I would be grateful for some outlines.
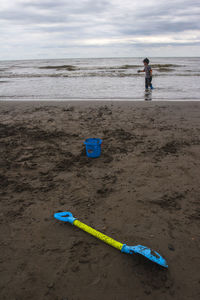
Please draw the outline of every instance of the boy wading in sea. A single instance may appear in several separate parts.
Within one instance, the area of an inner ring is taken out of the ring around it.
[[[144,69],[142,70],[138,70],[138,73],[143,72],[145,72],[145,89],[148,89],[149,86],[152,90],[153,88],[151,81],[152,83],[152,70],[150,65],[149,64],[149,59],[147,58],[146,57],[143,61],[144,65]]]

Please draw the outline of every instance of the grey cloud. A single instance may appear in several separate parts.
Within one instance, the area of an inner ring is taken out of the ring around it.
[[[28,7],[34,8],[45,9],[61,7],[65,6],[67,1],[63,1],[59,0],[60,1],[46,0],[48,1],[43,0],[41,3],[41,1],[37,1],[33,2],[32,0],[30,1],[21,1],[21,5],[25,8],[30,8]]]
[[[7,8],[2,8],[0,3],[0,22],[1,42],[4,37],[8,37],[5,42],[12,47],[12,41],[15,31],[22,36],[27,33],[36,34],[38,38],[34,39],[34,47],[42,48],[46,47],[67,48],[74,44],[81,48],[86,47],[100,48],[119,47],[147,47],[146,43],[139,42],[133,44],[129,41],[116,43],[115,40],[126,37],[132,38],[146,36],[154,37],[159,36],[167,37],[176,34],[181,41],[184,31],[190,30],[191,32],[200,30],[200,26],[199,17],[200,13],[199,0],[175,0],[172,2],[161,1],[151,5],[150,1],[144,0],[137,6],[134,5],[135,1],[123,0],[119,6],[118,1],[112,0],[47,0],[36,0],[32,1],[22,0],[18,1],[16,0],[12,3],[8,4]],[[97,39],[107,39],[111,39],[110,45],[104,45],[94,44]],[[198,38],[192,42],[188,37],[187,45],[199,45]],[[94,42],[86,46],[80,45],[84,39],[94,41]],[[152,43],[147,43],[152,47],[159,47],[164,45],[161,43]],[[25,41],[20,40],[21,45],[29,44]],[[168,45],[175,45],[175,42]],[[179,46],[179,40],[176,45]],[[67,39],[67,43],[63,42]]]
[[[136,36],[145,35],[158,35],[168,33],[180,33],[186,30],[196,30],[200,29],[200,23],[195,23],[191,21],[181,21],[177,22],[172,20],[168,21],[158,21],[148,22],[147,20],[147,24],[140,24],[142,25],[135,28],[135,26],[134,25],[130,25],[127,27],[125,26],[121,28],[119,28],[119,33],[122,35]]]
[[[39,32],[39,27],[41,34],[45,32],[63,34],[65,31],[67,35],[71,34],[75,36],[82,35],[86,37],[91,36],[91,27],[96,31],[96,35],[98,35],[96,27],[99,27],[103,25],[101,21],[98,20],[98,15],[102,13],[107,10],[110,5],[108,1],[97,1],[89,0],[82,2],[74,0],[72,4],[71,1],[58,1],[56,4],[51,1],[41,2],[43,3],[38,2],[33,4],[31,3],[25,3],[24,6],[22,1],[20,6],[16,8],[16,7],[2,11],[1,17],[0,19],[5,22],[9,25],[19,25],[26,26],[26,28],[33,32]],[[41,10],[42,8],[46,8],[46,10]],[[64,6],[60,5],[64,3]],[[90,33],[86,32],[90,31]]]
[[[107,8],[111,6],[110,2],[105,0],[95,0],[97,1],[91,0],[87,0],[83,1],[77,0],[73,0],[73,2],[70,0],[60,0],[56,1],[50,0],[44,1],[40,1],[33,2],[33,1],[26,2],[28,1],[21,2],[23,7],[32,7],[40,9],[47,9],[52,8],[56,9],[61,7],[63,10],[63,8],[67,9],[71,12],[87,12],[85,13],[92,12],[101,12],[107,10]]]
[[[189,14],[192,10],[192,9],[196,9],[195,10],[199,8],[199,1],[193,0],[190,1],[188,0],[185,1],[161,2],[157,5],[152,7],[148,10],[147,11],[143,10],[139,10],[138,13],[141,17],[145,17],[152,16],[152,17],[167,16],[172,17],[176,15],[185,15]]]
[[[67,21],[67,17],[59,16],[50,16],[39,13],[29,12],[25,12],[9,11],[5,11],[2,16],[1,19],[2,20],[10,21],[11,23],[22,24],[27,24],[29,25],[35,23],[35,24],[42,23],[62,22]]]
[[[153,7],[148,10],[139,9],[135,11],[129,11],[126,15],[126,19],[120,18],[120,20],[116,18],[110,20],[114,25],[119,34],[124,35],[124,34],[131,35],[143,35],[147,34],[152,35],[165,34],[176,33],[180,33],[186,30],[199,30],[200,28],[199,15],[200,17],[200,9],[197,5],[197,1],[181,1],[176,1],[171,3],[161,3]],[[176,4],[179,3],[179,5]]]
[[[70,1],[59,1],[55,2],[51,1],[32,3],[34,2],[20,2],[20,5],[16,7],[12,7],[11,9],[6,9],[1,11],[1,19],[4,20],[11,21],[12,23],[17,22],[26,23],[27,22],[35,23],[39,22],[43,23],[45,22],[49,23],[58,22],[63,22],[68,20],[71,21],[77,18],[84,18],[84,16],[89,19],[94,14],[100,14],[106,11],[110,7],[110,3],[107,1],[96,1],[90,0],[79,2],[81,1],[74,0],[73,3]]]
[[[190,29],[199,29],[198,13],[192,14],[194,13],[190,10],[198,5],[196,0],[190,2],[186,1],[177,1],[167,4],[162,3],[153,7],[147,11],[140,9],[129,9],[128,12],[126,6],[123,11],[118,11],[111,1],[99,1],[89,0],[85,1],[75,0],[73,2],[60,0],[56,2],[50,0],[46,1],[38,2],[22,2],[18,8],[14,7],[11,9],[2,11],[1,16],[1,20],[9,21],[13,24],[27,24],[28,26],[42,24],[64,23],[76,22],[81,25],[79,28],[91,26],[94,27],[100,25],[102,26],[106,24],[113,26],[113,34],[122,33],[120,34],[138,35],[143,33],[152,34],[167,32],[178,32]],[[98,16],[99,14],[104,15],[105,12],[106,18],[99,21]],[[176,16],[184,16],[185,20],[176,21]],[[57,29],[50,26],[49,31],[57,32]],[[60,28],[61,32],[64,31],[62,25]],[[126,18],[123,17],[126,11]],[[162,17],[167,17],[167,19],[162,19]],[[31,10],[33,6],[35,9]],[[73,28],[78,28],[78,26]]]

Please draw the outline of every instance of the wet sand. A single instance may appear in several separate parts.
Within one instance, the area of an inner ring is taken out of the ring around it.
[[[200,299],[200,226],[200,102],[36,102],[0,102],[0,275],[0,299],[11,300],[35,299],[64,300],[104,300],[160,299],[195,300]],[[168,271],[138,256],[128,256],[105,244],[75,227],[55,220],[53,214],[59,211],[71,211],[78,219],[121,242],[130,245],[142,244],[155,250],[165,257],[169,266]],[[83,142],[88,137],[98,137],[103,139],[102,156],[96,159],[87,158]]]

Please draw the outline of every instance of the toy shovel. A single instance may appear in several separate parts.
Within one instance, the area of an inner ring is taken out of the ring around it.
[[[168,268],[168,266],[166,260],[157,252],[147,247],[140,245],[132,246],[128,246],[117,241],[96,230],[74,218],[71,212],[60,212],[54,214],[54,217],[59,220],[62,221],[68,222],[83,230],[97,238],[121,251],[122,253],[133,254],[139,254],[154,262],[163,267]]]

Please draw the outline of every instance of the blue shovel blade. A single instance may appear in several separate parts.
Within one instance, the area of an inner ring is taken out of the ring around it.
[[[142,255],[148,259],[166,268],[168,268],[168,266],[166,260],[157,252],[151,249],[141,245],[133,246],[128,246],[124,244],[121,251],[125,253],[132,254],[138,254]]]

